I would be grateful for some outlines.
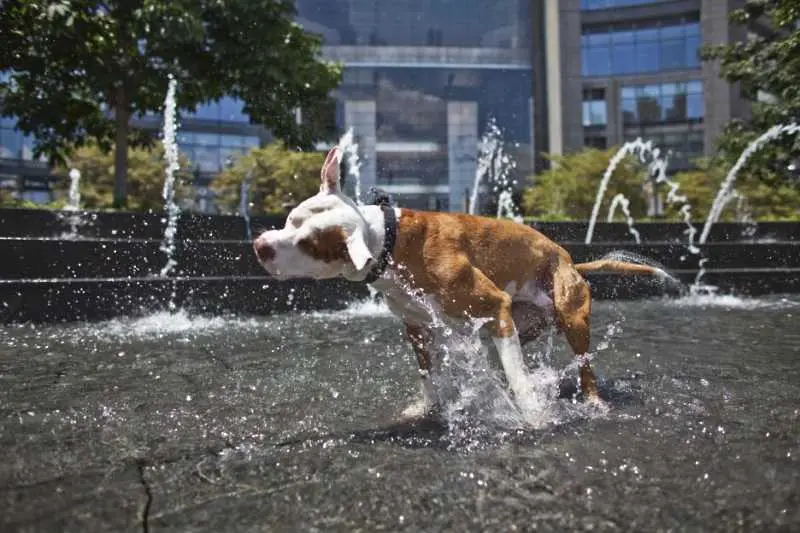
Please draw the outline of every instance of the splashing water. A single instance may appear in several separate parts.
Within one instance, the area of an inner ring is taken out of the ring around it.
[[[177,231],[177,223],[180,209],[175,200],[175,173],[180,167],[178,146],[176,140],[177,127],[176,120],[176,80],[170,76],[165,102],[163,133],[163,144],[165,151],[165,157],[167,164],[162,196],[165,201],[165,209],[167,213],[167,222],[164,234],[164,239],[159,249],[165,253],[167,260],[166,264],[160,271],[160,277],[166,277],[177,264],[174,258],[175,246],[175,238]],[[169,306],[175,306],[172,301]]]
[[[544,336],[536,344],[535,352],[526,349],[526,361],[536,361],[535,369],[529,367],[525,377],[527,384],[525,396],[513,400],[507,391],[501,374],[491,363],[498,358],[489,356],[495,348],[486,331],[480,331],[487,319],[472,319],[466,322],[452,320],[445,316],[435,302],[420,291],[398,278],[397,281],[403,289],[430,317],[427,326],[432,333],[436,367],[430,378],[452,441],[465,445],[480,441],[485,432],[526,428],[540,428],[576,415],[593,415],[598,413],[586,411],[583,405],[573,406],[557,399],[560,383],[566,372],[577,373],[577,361],[561,371],[549,364],[553,350],[552,335]]]
[[[640,162],[644,164],[648,158],[651,160],[649,167],[652,173],[657,171],[655,166],[663,162],[666,167],[666,161],[659,158],[660,150],[653,146],[652,141],[644,142],[640,137],[634,140],[624,143],[611,159],[607,168],[604,173],[599,186],[593,207],[585,239],[585,244],[590,244],[592,239],[596,222],[599,215],[601,205],[611,177],[618,166],[628,155],[638,156]]]
[[[478,205],[481,183],[491,184],[492,192],[498,196],[498,205],[497,218],[509,218],[522,222],[512,196],[516,183],[511,176],[516,166],[514,159],[505,153],[505,147],[501,131],[494,118],[491,118],[479,143],[475,178],[469,204],[469,214],[478,214]]]
[[[354,192],[355,200],[357,205],[363,205],[362,196],[362,188],[360,170],[361,161],[358,152],[359,145],[355,142],[353,129],[351,128],[339,139],[338,146],[346,163],[348,174],[353,176],[354,180]]]
[[[68,199],[67,204],[63,209],[70,211],[76,211],[80,209],[80,204],[81,198],[79,186],[80,184],[81,174],[79,170],[74,168],[69,171],[70,184],[68,194]]]
[[[516,206],[513,200],[513,196],[511,190],[502,190],[498,196],[498,206],[496,218],[507,218],[523,224],[524,220],[519,214]]]
[[[78,227],[83,223],[81,215],[78,211],[80,210],[81,195],[80,194],[80,184],[81,174],[78,169],[72,168],[69,172],[70,183],[68,193],[67,203],[62,210],[69,213],[68,222],[71,230],[66,234],[62,235],[62,238],[70,239],[74,239],[78,237]]]
[[[735,183],[736,177],[748,160],[765,145],[786,135],[797,134],[800,130],[800,125],[795,123],[784,125],[776,125],[768,130],[748,145],[739,157],[734,166],[730,169],[723,182],[713,203],[699,239],[700,244],[705,244],[713,224],[717,222],[726,204],[731,198],[731,192]]]
[[[621,192],[613,197],[609,210],[607,220],[609,223],[613,222],[614,217],[617,206],[620,207],[624,215],[629,229],[629,233],[633,236],[637,244],[641,244],[641,239],[639,231],[634,227],[634,220],[630,213],[630,202]]]
[[[248,241],[252,240],[252,231],[249,213],[249,199],[252,176],[252,170],[250,170],[240,185],[240,199],[239,214],[244,220],[245,224],[246,238]]]

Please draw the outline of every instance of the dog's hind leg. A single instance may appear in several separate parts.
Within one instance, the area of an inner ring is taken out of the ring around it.
[[[515,401],[520,405],[528,396],[529,383],[519,336],[514,323],[512,311],[512,299],[505,291],[501,290],[480,270],[472,266],[466,258],[452,259],[435,272],[438,289],[437,298],[445,313],[453,317],[462,318],[466,315],[475,318],[491,318],[487,325],[492,335],[509,386],[515,397]]]
[[[432,350],[433,335],[429,329],[411,322],[404,322],[406,336],[411,344],[417,359],[420,376],[422,392],[422,401],[411,405],[403,411],[403,416],[407,418],[414,418],[437,412],[439,408],[439,402],[431,378],[431,373],[433,369]]]
[[[556,266],[553,272],[553,298],[557,321],[573,351],[576,357],[582,359],[579,372],[581,389],[590,400],[598,400],[598,395],[595,375],[589,363],[588,358],[590,347],[590,330],[591,296],[589,284],[571,265],[563,262]]]

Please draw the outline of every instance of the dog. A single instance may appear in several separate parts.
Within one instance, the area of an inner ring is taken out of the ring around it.
[[[579,363],[579,385],[586,400],[599,402],[596,378],[589,363],[591,298],[590,287],[583,275],[592,272],[610,272],[626,275],[663,276],[664,272],[652,266],[607,259],[575,264],[567,251],[533,228],[510,220],[487,218],[459,213],[429,212],[393,207],[387,204],[359,206],[342,192],[340,181],[340,149],[333,147],[322,166],[320,192],[297,205],[288,215],[283,229],[265,231],[253,240],[254,253],[264,269],[276,279],[304,278],[327,279],[338,277],[367,283],[383,294],[390,311],[401,319],[416,357],[422,383],[423,400],[413,410],[427,415],[439,408],[430,378],[434,366],[432,351],[431,308],[455,322],[486,318],[486,326],[496,349],[510,392],[519,407],[529,385],[521,347],[554,325],[565,337]]]

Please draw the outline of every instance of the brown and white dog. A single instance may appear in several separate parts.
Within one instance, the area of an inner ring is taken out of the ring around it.
[[[340,150],[335,146],[328,154],[321,173],[321,192],[297,205],[289,214],[283,229],[262,232],[254,241],[254,250],[262,266],[276,279],[301,278],[327,279],[337,277],[366,282],[384,295],[389,309],[403,321],[406,334],[415,352],[423,384],[423,401],[415,410],[423,413],[437,407],[429,376],[432,369],[430,315],[431,304],[450,320],[485,318],[511,392],[519,404],[529,386],[521,345],[538,337],[551,324],[563,332],[580,364],[580,387],[589,400],[599,401],[594,373],[589,365],[591,296],[589,286],[581,274],[604,271],[633,275],[664,275],[663,271],[650,266],[611,260],[574,264],[568,252],[536,230],[512,221],[453,213],[427,212],[373,205],[359,206],[341,192],[339,170]],[[425,298],[427,305],[421,305],[408,288]]]

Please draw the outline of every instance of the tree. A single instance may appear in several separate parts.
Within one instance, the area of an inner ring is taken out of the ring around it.
[[[587,149],[567,155],[545,155],[552,163],[551,168],[532,178],[532,185],[524,192],[522,207],[525,215],[547,220],[585,220],[590,217],[601,179],[617,149],[613,148],[608,150]],[[625,157],[612,176],[601,207],[600,216],[605,220],[613,197],[618,193],[622,193],[629,199],[631,213],[635,219],[645,216],[647,203],[642,188],[646,178],[646,169],[632,157]],[[617,210],[617,217],[621,216],[621,211]]]
[[[772,126],[800,121],[800,86],[797,82],[800,76],[800,0],[747,0],[742,8],[731,12],[731,22],[749,31],[750,35],[747,40],[723,45],[707,46],[702,49],[701,56],[706,61],[718,61],[722,78],[731,83],[738,83],[744,95],[752,101],[752,114],[746,119],[733,119],[718,140],[719,158],[730,168],[749,143]],[[800,135],[790,135],[770,144],[753,156],[746,168],[763,180],[765,185],[774,187],[791,177],[790,164],[800,158]]]
[[[324,154],[316,152],[305,152],[290,150],[282,142],[275,142],[263,148],[255,148],[238,158],[231,167],[222,172],[212,183],[212,188],[217,195],[218,204],[225,212],[238,212],[241,196],[241,185],[244,180],[250,179],[250,190],[251,214],[285,214],[287,204],[296,204],[318,192],[320,185],[320,173],[324,160]]]
[[[54,172],[59,178],[54,187],[62,204],[65,200],[69,186],[68,171],[73,167],[81,172],[80,184],[81,207],[87,209],[106,209],[114,206],[115,164],[116,158],[114,153],[102,150],[97,144],[89,143],[74,150],[68,166],[55,167]],[[162,193],[165,176],[164,150],[160,145],[152,150],[140,148],[129,148],[127,157],[128,165],[128,183],[129,187],[128,208],[138,211],[162,211],[164,204]],[[175,188],[175,195],[178,202],[190,193],[192,176],[185,170],[179,170],[176,175]],[[185,158],[181,163],[181,169],[190,168]]]
[[[93,138],[102,150],[116,149],[114,203],[118,207],[125,205],[128,146],[148,145],[153,137],[131,127],[131,117],[161,110],[170,75],[178,81],[178,108],[193,111],[198,104],[218,100],[226,94],[241,99],[252,122],[262,124],[292,146],[309,147],[321,132],[310,126],[329,104],[329,92],[338,85],[340,67],[319,61],[320,40],[292,22],[294,4],[293,0],[27,0],[7,0],[0,3],[0,71],[8,78],[0,83],[3,116],[17,116],[19,129],[37,138],[36,151],[62,161],[72,147],[80,147]],[[294,112],[297,107],[313,119],[298,126]]]
[[[792,181],[780,178],[776,172],[767,173],[758,169],[747,169],[738,176],[735,186],[736,197],[731,198],[721,216],[722,221],[740,221],[745,215],[755,220],[797,220],[800,216],[800,189]],[[704,220],[707,216],[729,168],[713,158],[704,158],[695,162],[696,168],[676,174],[673,179],[680,187],[678,193],[686,196],[691,206],[692,218],[697,221]],[[668,218],[679,219],[678,210],[681,204],[667,208]]]

